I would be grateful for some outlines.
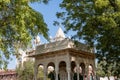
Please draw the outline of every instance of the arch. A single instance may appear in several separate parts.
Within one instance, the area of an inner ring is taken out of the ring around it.
[[[82,61],[82,63],[80,63],[80,68],[79,66],[80,70],[79,68],[80,71],[78,72],[83,75],[85,75],[85,65]]]
[[[55,64],[53,62],[49,62],[47,66],[47,72],[48,70],[47,75],[50,80],[55,80]]]
[[[71,80],[76,80],[77,78],[77,66],[74,60],[73,62],[72,60],[71,65]]]
[[[89,64],[88,69],[88,74],[90,74],[94,75],[94,71],[93,66],[92,64]]]
[[[39,64],[37,67],[37,80],[43,80],[44,78],[44,65],[43,64]]]
[[[67,80],[68,78],[67,77],[67,73],[66,66],[67,66],[65,61],[61,61],[59,64],[59,75],[58,76],[59,80]]]
[[[59,68],[64,67],[66,67],[66,62],[65,61],[61,61],[59,64]]]
[[[55,66],[54,62],[49,62],[47,66],[47,67],[51,66],[55,68]]]
[[[88,79],[93,79],[93,77],[95,74],[94,75],[93,65],[91,64],[89,64],[88,69]]]
[[[72,61],[71,64],[71,70],[72,72],[76,72],[77,70],[76,69],[76,65],[75,61]]]

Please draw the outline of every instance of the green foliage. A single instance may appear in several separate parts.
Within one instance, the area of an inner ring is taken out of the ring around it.
[[[17,75],[17,80],[34,80],[34,61],[29,59],[30,60],[26,60],[28,61],[24,62],[23,67],[21,63],[16,69]],[[38,66],[37,80],[43,80],[44,78],[44,73],[43,68],[39,67]]]
[[[97,68],[96,73],[97,75],[102,77],[109,76],[107,77],[111,76],[115,76],[113,75],[117,76],[115,75],[120,76],[118,75],[119,73],[117,70],[119,69],[115,69],[120,67],[116,67],[116,66],[120,66],[119,64],[117,65],[117,63],[115,62],[108,64],[110,63],[107,63],[106,59],[104,59],[102,60],[97,64],[97,67],[96,70]]]
[[[105,77],[106,75],[104,71],[105,67],[106,69],[105,65],[106,67],[106,62],[102,60],[103,61],[100,61],[97,65],[97,69],[96,67],[97,71],[96,69],[96,74],[101,77]]]
[[[44,73],[43,68],[39,67],[38,68],[37,80],[43,80],[44,78]]]
[[[113,74],[120,74],[120,70],[119,66],[120,62],[120,0],[63,0],[63,1],[60,5],[61,8],[64,9],[64,12],[59,12],[57,13],[57,17],[62,19],[63,20],[62,24],[65,26],[66,30],[67,31],[71,30],[76,31],[76,34],[72,37],[75,38],[82,39],[86,41],[87,44],[91,45],[92,48],[94,46],[96,49],[96,55],[99,61],[101,61],[103,58],[104,56],[106,59],[106,63],[107,63],[104,70],[105,73],[109,74],[109,69],[107,68],[114,65],[113,69],[111,70],[115,73]],[[116,63],[118,64],[113,64],[111,63]]]
[[[15,54],[17,55],[18,52],[17,52],[19,48],[21,48],[25,49],[28,44],[30,44],[30,40],[39,33],[43,35],[47,40],[48,38],[48,34],[47,36],[48,29],[46,23],[45,23],[41,14],[33,9],[29,6],[29,3],[38,2],[42,2],[47,3],[48,0],[0,0],[0,68],[1,68],[3,64],[3,67],[6,68],[8,63],[8,59],[10,59],[10,55]]]
[[[33,80],[34,78],[34,62],[30,60],[25,62],[24,63],[23,67],[21,66],[19,66],[16,70],[16,71],[18,75],[17,80]]]

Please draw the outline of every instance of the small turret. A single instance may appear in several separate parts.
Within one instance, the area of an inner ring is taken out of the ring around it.
[[[66,38],[62,29],[61,28],[60,26],[55,36],[54,40],[56,41],[60,41]]]
[[[40,45],[40,39],[39,35],[37,35],[34,40],[34,44],[35,46]]]

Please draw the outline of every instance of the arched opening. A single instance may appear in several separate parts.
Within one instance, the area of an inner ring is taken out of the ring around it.
[[[80,63],[80,72],[79,73],[83,75],[85,75],[85,64],[84,63]]]
[[[44,67],[41,63],[39,66],[38,64],[38,69],[37,76],[37,80],[43,80],[44,78]]]
[[[58,76],[59,80],[67,80],[67,73],[66,66],[66,62],[65,61],[61,61],[59,64],[59,75]]]
[[[55,64],[52,62],[50,62],[47,66],[48,71],[47,69],[48,73],[46,74],[48,75],[48,79],[51,80],[55,80]]]
[[[93,74],[93,67],[91,63],[88,67],[88,72],[89,74]]]
[[[75,71],[76,67],[76,64],[73,60],[71,63],[71,72],[76,72],[76,69]]]
[[[71,80],[77,80],[77,67],[75,61],[72,61],[71,64]]]
[[[92,64],[89,64],[88,69],[88,78],[91,80],[93,80],[94,73],[93,66]]]
[[[87,74],[85,74],[85,64],[84,63],[80,63],[79,70],[79,77],[80,79],[78,80],[84,80],[82,79],[87,78]]]

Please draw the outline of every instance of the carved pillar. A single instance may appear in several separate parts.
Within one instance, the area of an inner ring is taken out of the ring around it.
[[[68,79],[69,80],[71,80],[71,75],[70,77],[71,70],[69,66],[69,68],[67,67]]]
[[[37,78],[38,68],[36,64],[34,64],[34,79],[37,80]]]
[[[94,75],[96,75],[96,66],[95,68],[96,64],[95,66],[95,60],[93,58],[92,62],[92,66]]]
[[[77,63],[77,80],[79,80],[79,69],[80,71],[79,67],[79,63]]]
[[[56,72],[55,80],[58,80],[58,78],[59,66],[57,65],[59,65],[56,61],[55,66],[55,74]]]
[[[68,55],[68,59],[67,64],[67,68],[68,80],[71,80],[71,74],[70,76],[71,72],[71,61],[69,53]]]
[[[44,80],[47,80],[47,65],[44,65]]]
[[[85,73],[88,79],[88,72],[89,74],[88,66],[89,68],[89,63],[84,64],[86,65],[85,68]]]

